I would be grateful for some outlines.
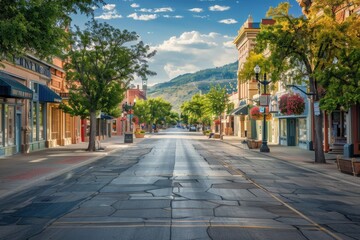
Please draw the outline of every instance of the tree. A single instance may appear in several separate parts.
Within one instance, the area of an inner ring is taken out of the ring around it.
[[[78,115],[83,118],[90,117],[90,136],[87,151],[95,151],[96,116],[101,110],[115,117],[120,115],[119,105],[123,98],[129,83],[136,74],[142,77],[155,74],[148,70],[147,60],[155,54],[155,52],[149,52],[149,47],[141,42],[135,44],[129,47],[129,43],[137,41],[138,35],[134,32],[122,31],[111,26],[105,23],[101,24],[96,21],[91,21],[86,24],[86,29],[82,31],[77,26],[73,36],[72,45],[65,57],[70,60],[65,65],[66,75],[66,79],[71,86],[69,93],[69,105],[63,104],[61,106],[64,110],[72,115]]]
[[[151,120],[150,108],[149,103],[147,100],[139,99],[141,100],[137,100],[136,104],[134,107],[134,115],[138,117],[139,121],[139,123],[144,123],[148,124]]]
[[[353,105],[360,104],[360,19],[357,13],[343,19],[338,18],[337,10],[341,7],[353,7],[343,0],[335,1],[325,0],[314,5],[309,16],[310,18],[315,19],[314,24],[319,34],[319,39],[322,40],[323,46],[328,49],[328,54],[323,56],[323,66],[317,69],[315,76],[325,93],[320,101],[321,108],[328,111],[332,111],[336,109],[348,109]],[[324,12],[320,18],[315,15],[316,11]],[[359,0],[350,3],[360,5]]]
[[[358,102],[360,98],[358,94],[359,87],[358,83],[359,69],[359,17],[355,14],[351,17],[339,22],[336,17],[336,11],[342,7],[348,7],[354,4],[359,4],[360,0],[355,0],[350,2],[345,0],[325,0],[321,1],[313,1],[311,7],[306,10],[310,13],[307,19],[303,16],[297,18],[288,14],[289,3],[283,3],[275,8],[270,8],[267,14],[277,22],[274,25],[262,26],[261,32],[257,36],[257,45],[256,47],[258,54],[268,48],[271,52],[270,60],[273,66],[272,79],[276,81],[290,69],[295,69],[294,81],[307,81],[311,93],[313,93],[313,102],[320,102],[320,107],[323,109],[333,110],[339,104],[349,105]],[[314,118],[315,134],[314,144],[315,146],[315,162],[320,163],[326,163],[322,145],[323,141],[322,124],[323,117],[321,112],[315,115],[313,111]],[[334,66],[333,62],[336,55],[341,60],[339,66]],[[338,93],[339,85],[344,95]]]
[[[29,52],[33,53],[42,58],[54,55],[60,55],[63,49],[68,46],[68,32],[65,31],[70,24],[71,19],[70,15],[78,12],[88,14],[93,13],[93,7],[98,7],[98,5],[104,3],[103,0],[27,0],[29,1],[0,0],[0,61],[6,59],[8,60],[17,55],[21,55]]]
[[[206,106],[206,95],[196,94],[195,94],[190,101],[187,101],[182,104],[181,107],[182,114],[184,114],[188,116],[188,123],[191,124],[200,123],[204,126],[210,123],[210,114],[209,110]]]
[[[227,93],[226,88],[221,88],[220,85],[216,85],[211,87],[209,92],[206,94],[207,104],[209,111],[216,116],[221,120],[221,114],[224,113],[224,112],[229,101]],[[223,139],[222,136],[222,131],[221,122],[220,124],[220,138]]]
[[[159,121],[165,120],[165,117],[169,115],[172,107],[170,103],[159,97],[155,98],[148,99],[149,108],[150,110],[150,120],[149,124],[158,124],[161,122]]]
[[[303,16],[296,18],[288,14],[289,7],[289,3],[281,3],[277,8],[270,8],[267,15],[272,18],[277,22],[273,25],[263,26],[256,39],[257,42],[256,49],[259,54],[268,48],[271,52],[269,59],[274,67],[272,73],[272,81],[276,81],[280,79],[282,74],[286,73],[291,68],[304,70],[302,71],[297,71],[296,79],[302,79],[307,78],[311,93],[315,93],[313,100],[319,101],[318,85],[314,76],[315,71],[319,66],[321,61],[319,57],[324,55],[324,51],[316,44],[317,38],[313,31],[314,30],[309,23],[308,19]],[[325,156],[322,147],[323,136],[322,135],[322,115],[315,116],[315,158],[315,162],[321,163],[325,163]]]

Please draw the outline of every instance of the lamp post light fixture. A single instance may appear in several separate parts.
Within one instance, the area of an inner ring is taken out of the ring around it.
[[[131,105],[131,101],[129,105],[126,101],[122,106],[123,112],[125,112],[129,118],[129,124],[126,124],[126,129],[125,133],[124,138],[125,143],[133,143],[133,125],[132,121],[133,111],[133,107],[134,107],[136,103],[136,99],[134,99],[134,103],[132,104]]]
[[[266,115],[266,110],[265,108],[263,115],[263,129],[262,140],[262,144],[260,148],[260,152],[270,152],[270,150],[267,144],[267,134]],[[256,81],[264,86],[264,89],[263,94],[266,95],[266,88],[271,82],[272,81],[267,81],[266,77],[266,73],[264,73],[263,81],[260,81],[259,78],[259,74],[261,70],[261,69],[257,64],[254,69],[254,71],[256,75]]]

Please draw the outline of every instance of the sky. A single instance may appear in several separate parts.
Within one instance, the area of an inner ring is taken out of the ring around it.
[[[150,46],[152,50],[156,50],[157,54],[149,61],[150,70],[154,71],[158,74],[148,78],[148,86],[168,81],[177,76],[186,73],[190,73],[209,68],[218,67],[237,61],[237,51],[233,42],[239,30],[250,14],[256,23],[265,17],[270,6],[275,7],[281,2],[288,1],[291,5],[290,13],[296,16],[301,15],[301,9],[295,0],[105,0],[106,4],[95,10],[95,17],[98,21],[107,23],[122,30],[135,31],[143,42]],[[82,26],[88,19],[83,16],[73,16],[73,25]],[[141,79],[136,79],[133,84],[141,84]]]

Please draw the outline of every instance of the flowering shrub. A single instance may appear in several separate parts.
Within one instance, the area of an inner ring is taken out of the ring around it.
[[[279,109],[282,114],[287,115],[299,115],[303,113],[305,109],[305,103],[304,99],[299,95],[301,94],[285,94],[281,96],[279,102]]]
[[[255,106],[250,109],[250,117],[255,120],[259,120],[263,119],[263,113],[260,113],[260,111],[259,107]],[[269,108],[267,107],[266,106],[266,111],[265,111],[266,116],[266,120],[270,120],[272,116],[269,112]]]

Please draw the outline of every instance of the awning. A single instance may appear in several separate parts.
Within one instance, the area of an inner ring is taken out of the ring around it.
[[[0,73],[0,96],[2,97],[15,98],[32,99],[33,97],[33,91],[27,87],[11,77],[11,76],[3,74]]]
[[[62,98],[56,93],[48,87],[46,85],[40,84],[39,85],[39,101],[42,102],[61,102]]]
[[[108,120],[113,119],[113,117],[109,115],[102,113],[100,115],[101,120],[102,119],[107,119]]]
[[[231,115],[247,115],[248,113],[248,105],[243,105],[233,110],[230,114]]]

